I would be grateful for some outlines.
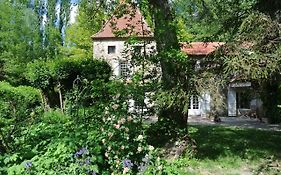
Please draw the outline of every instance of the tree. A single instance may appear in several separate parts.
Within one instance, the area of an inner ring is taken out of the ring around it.
[[[152,12],[154,20],[154,25],[155,27],[154,34],[157,45],[158,57],[161,66],[162,72],[162,93],[160,93],[159,97],[162,104],[161,115],[164,117],[169,117],[176,122],[179,127],[186,128],[187,124],[188,108],[189,91],[190,89],[189,82],[192,71],[191,65],[187,57],[181,53],[179,44],[177,36],[177,30],[176,26],[175,13],[171,3],[167,0],[160,0],[154,1],[150,0],[149,2],[152,7]]]
[[[0,16],[1,20],[0,29],[1,27],[0,39],[1,43],[0,47],[1,53],[0,52],[1,71],[0,76],[2,80],[6,79],[14,84],[24,84],[25,82],[23,75],[25,68],[26,64],[30,61],[39,57],[40,50],[41,46],[39,31],[39,27],[37,23],[37,19],[33,11],[32,11],[21,4],[14,4],[14,5],[7,1],[0,1]]]
[[[226,1],[218,0],[192,0],[188,1],[182,0],[176,0],[174,4],[176,11],[177,16],[185,21],[186,29],[192,36],[191,41],[225,41],[233,38],[238,29],[242,22],[251,12],[255,6],[256,0],[224,0]]]

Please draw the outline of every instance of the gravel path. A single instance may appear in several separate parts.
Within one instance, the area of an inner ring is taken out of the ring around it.
[[[209,119],[205,117],[197,116],[190,116],[188,120],[188,123],[194,125],[209,125],[228,126],[232,127],[249,128],[253,128],[257,129],[268,130],[281,131],[281,125],[279,124],[268,124],[261,122],[257,119],[254,119],[246,117],[219,117],[221,118],[221,122],[214,122]]]

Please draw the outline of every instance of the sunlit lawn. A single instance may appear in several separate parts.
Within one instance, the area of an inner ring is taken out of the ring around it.
[[[216,126],[191,126],[189,130],[192,138],[196,140],[197,144],[197,153],[191,158],[187,153],[186,156],[171,163],[171,168],[178,169],[178,174],[221,174],[225,175],[244,174],[281,174],[281,132],[273,131],[268,131],[252,129],[245,129]]]

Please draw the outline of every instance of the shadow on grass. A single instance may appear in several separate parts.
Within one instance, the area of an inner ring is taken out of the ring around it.
[[[176,139],[181,138],[187,135],[187,131],[185,127],[185,129],[180,129],[174,121],[170,119],[167,118],[163,120],[160,119],[158,122],[151,124],[147,130],[146,134],[148,138],[148,143],[156,147],[160,148],[165,146],[168,142],[178,140]]]
[[[281,132],[275,131],[268,131],[252,129],[244,129],[232,128],[217,126],[189,126],[190,135],[197,143],[197,153],[196,157],[199,159],[209,159],[214,160],[223,157],[239,156],[241,158],[245,158],[253,160],[260,158],[265,158],[271,156],[281,159]]]

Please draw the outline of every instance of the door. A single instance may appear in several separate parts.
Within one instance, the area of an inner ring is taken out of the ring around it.
[[[189,106],[188,115],[201,115],[200,105],[198,96],[196,95],[192,95],[190,98],[189,102]]]

